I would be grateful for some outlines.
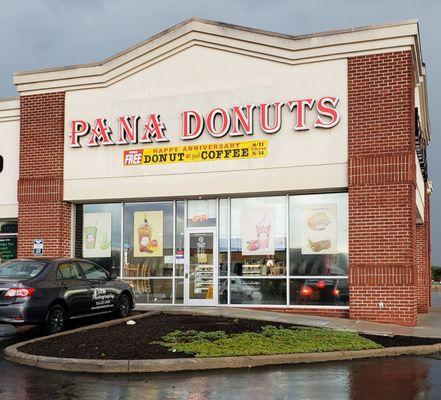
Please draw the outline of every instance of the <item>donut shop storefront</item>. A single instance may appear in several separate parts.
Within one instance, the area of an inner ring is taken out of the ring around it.
[[[410,40],[417,40],[415,23],[367,28],[323,35],[321,47],[309,36],[297,38],[234,26],[223,27],[212,21],[189,20],[101,63],[15,74],[14,80],[20,93],[20,162],[18,188],[18,256],[31,255],[36,238],[42,241],[43,255],[85,257],[117,272],[133,286],[137,303],[253,307],[323,315],[347,316],[375,320],[394,319],[410,326],[418,313],[417,282],[400,276],[418,267],[398,255],[399,248],[390,250],[395,262],[386,261],[377,237],[390,213],[399,208],[406,223],[411,220],[413,232],[427,223],[427,176],[423,173],[415,145],[388,159],[385,165],[407,163],[412,166],[413,193],[408,178],[387,184],[407,192],[405,211],[396,194],[376,179],[366,180],[362,165],[352,170],[351,152],[358,163],[377,157],[371,150],[401,139],[392,133],[389,138],[377,136],[367,121],[376,120],[375,130],[391,131],[388,107],[383,121],[373,105],[362,113],[359,97],[375,106],[372,90],[358,82],[357,64],[362,61],[387,67],[397,57],[411,69],[407,90],[391,86],[405,94],[400,107],[408,107],[409,116],[416,112],[424,140],[425,86],[413,87],[413,74],[422,73],[411,57],[418,49]],[[414,290],[413,303],[400,297],[397,285],[381,281],[390,273]],[[381,204],[382,189],[388,200],[377,216],[372,205],[374,191]],[[366,284],[361,281],[368,267],[380,275],[377,281]],[[369,81],[402,79],[393,68],[390,76],[372,76]],[[409,137],[415,136],[417,123],[399,128]],[[390,234],[396,237],[403,227],[394,225]],[[382,177],[374,161],[371,173]],[[408,237],[409,243],[417,250],[417,239]],[[394,49],[399,36],[403,42],[399,51]],[[371,36],[380,37],[372,50]],[[378,137],[370,148],[371,133]],[[351,279],[351,271],[357,272],[357,279]],[[368,220],[378,227],[371,230]]]

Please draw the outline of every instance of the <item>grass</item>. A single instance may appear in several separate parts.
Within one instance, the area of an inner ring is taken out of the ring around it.
[[[228,335],[222,331],[203,332],[199,331],[175,331],[164,336],[159,344],[166,347],[171,351],[176,351],[199,357],[213,357],[259,355],[267,355],[301,353],[372,349],[383,347],[352,332],[337,331],[323,328],[287,328],[271,326],[264,326],[260,332],[247,332]]]

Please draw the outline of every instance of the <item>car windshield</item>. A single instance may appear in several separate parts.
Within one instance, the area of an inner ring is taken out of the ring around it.
[[[0,265],[0,278],[9,279],[29,279],[37,275],[44,269],[47,264],[42,262],[29,260],[30,261],[26,261],[15,260],[6,262]]]

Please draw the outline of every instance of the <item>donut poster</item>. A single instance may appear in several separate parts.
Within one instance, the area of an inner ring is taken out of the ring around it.
[[[275,251],[275,212],[274,207],[253,207],[243,209],[242,216],[242,255],[274,255]]]
[[[315,205],[303,206],[302,211],[302,254],[333,254],[337,253],[337,205],[333,204],[319,205]]]

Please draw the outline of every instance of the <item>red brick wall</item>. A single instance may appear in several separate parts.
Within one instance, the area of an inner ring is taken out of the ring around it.
[[[64,116],[65,94],[61,93],[20,96],[20,164],[18,188],[19,216],[18,257],[24,257],[33,255],[33,239],[44,239],[44,256],[70,256],[71,250],[71,205],[63,201],[64,128]]]
[[[413,65],[411,51],[404,51],[356,57],[348,59],[349,133],[349,244],[350,264],[349,273],[350,295],[350,318],[412,326],[416,324],[417,312],[416,287],[416,227],[415,186],[414,100]],[[385,308],[378,307],[381,301]]]
[[[431,271],[430,248],[430,197],[427,191],[428,188],[426,183],[425,188],[425,210],[424,223],[417,225],[416,229],[417,249],[417,298],[418,302],[417,304],[418,312],[423,313],[429,313],[431,293]]]
[[[316,316],[331,317],[348,318],[349,314],[349,309],[326,309],[312,308],[314,307],[308,308],[282,308],[260,307],[253,307],[253,309],[264,311],[268,311],[284,313],[296,314]]]

